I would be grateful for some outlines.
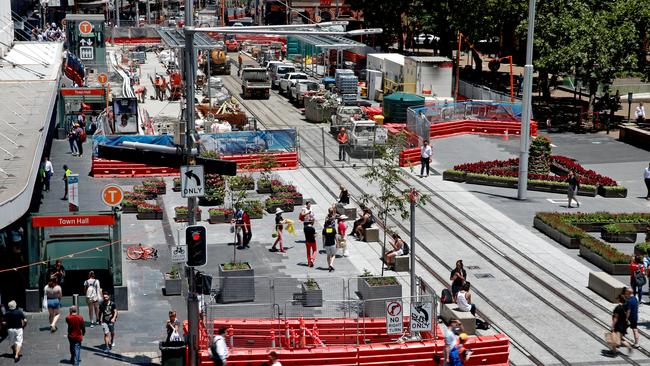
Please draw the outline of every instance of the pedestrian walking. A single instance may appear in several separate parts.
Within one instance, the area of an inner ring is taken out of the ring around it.
[[[65,274],[66,276],[65,268],[62,264],[61,260],[57,259],[54,266],[49,269],[48,273],[48,277],[55,277],[56,281],[56,285],[57,284],[61,286],[64,284],[65,280]]]
[[[82,316],[78,314],[77,306],[71,306],[69,310],[69,314],[65,319],[68,326],[68,330],[67,335],[69,343],[70,357],[71,364],[74,366],[79,366],[80,360],[81,345],[86,331],[85,322]]]
[[[346,237],[347,227],[346,221],[348,217],[345,215],[339,215],[337,218],[337,232],[336,241],[337,249],[341,249],[343,257],[348,257],[349,253],[348,254],[348,249]]]
[[[304,206],[303,206],[299,215],[299,220],[303,222],[303,227],[307,227],[307,226],[311,221],[312,225],[315,220],[315,218],[313,212],[311,208],[311,201],[307,201]]]
[[[626,301],[626,305],[628,312],[628,316],[629,328],[632,329],[634,340],[633,348],[639,348],[639,340],[640,338],[638,328],[638,319],[639,305],[640,303],[634,295],[632,289],[626,287],[625,292]]]
[[[341,161],[345,161],[346,157],[346,150],[349,139],[349,137],[347,133],[345,128],[342,127],[339,131],[339,132],[337,136],[337,142],[339,143],[339,147],[338,160]]]
[[[394,257],[400,256],[408,254],[408,246],[401,237],[397,233],[393,233],[392,236],[393,242],[390,243],[393,248],[394,249],[389,251],[384,254],[384,260],[389,270],[390,269],[394,269]]]
[[[268,250],[272,252],[277,252],[278,250],[276,247],[279,243],[279,252],[285,253],[287,251],[283,246],[283,240],[282,236],[283,226],[287,221],[281,216],[284,212],[281,208],[277,207],[275,214],[276,214],[275,219],[275,229],[274,234],[276,239],[272,247]]]
[[[84,281],[84,288],[86,296],[86,303],[88,307],[90,327],[93,328],[96,320],[98,326],[99,324],[99,303],[101,291],[100,281],[96,279],[94,271],[90,271],[88,274],[88,279]]]
[[[209,348],[209,353],[214,362],[215,366],[225,366],[227,363],[227,359],[229,355],[228,348],[224,335],[226,334],[226,329],[227,328],[223,327],[218,330],[218,334],[214,336],[211,346]]]
[[[476,316],[476,305],[472,303],[472,295],[470,291],[471,285],[469,281],[466,281],[463,285],[460,291],[457,296],[456,301],[459,310],[465,312],[470,312],[474,316]]]
[[[637,122],[637,124],[643,124],[645,121],[646,114],[645,113],[645,109],[643,104],[642,102],[636,107],[635,112],[635,114]]]
[[[457,295],[459,293],[463,285],[464,285],[467,274],[462,260],[457,260],[454,268],[451,272],[450,276],[452,295],[455,303]]]
[[[70,130],[67,135],[69,143],[71,154],[72,155],[74,156],[78,154],[78,152],[75,135],[75,130],[74,125]]]
[[[472,350],[465,348],[465,344],[469,338],[466,333],[461,333],[458,337],[458,343],[450,350],[449,359],[449,366],[462,366],[470,359]]]
[[[13,300],[8,303],[8,309],[3,316],[4,325],[7,330],[7,342],[10,346],[12,350],[12,355],[15,362],[18,362],[22,356],[21,352],[23,341],[23,329],[27,326],[27,321],[22,310],[17,308],[17,303]]]
[[[336,230],[334,221],[335,220],[331,219],[326,221],[324,227],[322,231],[323,239],[323,243],[324,249],[326,253],[327,259],[327,263],[329,272],[334,271],[333,262],[337,251],[336,244]]]
[[[180,335],[180,323],[177,319],[177,314],[175,310],[170,310],[168,314],[169,317],[166,323],[165,327],[167,336],[166,336],[165,342],[181,341],[182,339]]]
[[[100,323],[102,327],[104,334],[104,341],[105,347],[104,352],[106,353],[114,347],[115,347],[114,338],[115,340],[115,323],[118,316],[118,312],[114,303],[110,298],[109,292],[103,291],[103,301],[100,307]]]
[[[252,229],[251,225],[250,216],[246,210],[244,210],[243,213],[242,217],[243,227],[243,247],[247,249],[250,248],[249,244],[252,238]]]
[[[86,135],[84,129],[85,128],[82,128],[80,124],[76,124],[75,127],[75,140],[77,144],[78,150],[78,156],[81,157],[83,156],[83,143],[84,143],[86,139]]]
[[[71,173],[72,175],[72,172],[68,167],[67,165],[63,165],[64,175],[63,174],[64,188],[64,197],[60,199],[63,200],[67,200],[68,198],[68,178]]]
[[[44,162],[44,191],[49,192],[50,190],[50,182],[51,178],[54,174],[53,166],[49,158],[50,157],[45,157]]]
[[[50,330],[53,334],[57,329],[56,325],[60,315],[60,300],[62,296],[62,291],[61,287],[57,284],[57,280],[55,276],[49,278],[48,283],[44,289],[46,304],[48,311],[49,316],[48,319],[50,327]]]
[[[243,63],[243,58],[241,52],[238,55],[238,69],[237,76],[240,76],[241,74],[242,67]]]
[[[426,171],[426,175],[428,178],[430,171],[430,165],[432,157],[432,149],[427,140],[424,140],[421,149],[420,153],[421,157],[421,170],[420,177],[424,176],[425,169]]]
[[[572,171],[570,171],[565,182],[568,183],[567,197],[568,201],[568,208],[572,208],[571,203],[574,200],[579,208],[580,204],[576,197],[577,197],[577,193],[580,186],[580,183],[578,179]]]
[[[305,236],[305,242],[307,258],[307,263],[308,267],[313,267],[314,265],[316,255],[317,251],[316,234],[316,230],[313,226],[313,221],[305,222],[304,232]]]
[[[242,236],[243,228],[243,210],[241,207],[237,207],[233,220],[235,231],[236,240],[236,244],[238,249],[243,249],[243,240]]]
[[[280,363],[278,355],[275,351],[271,351],[268,356],[270,366],[282,366],[281,361]]]
[[[648,193],[646,193],[645,198],[646,200],[650,201],[650,164],[648,164],[648,166],[643,169],[643,182],[645,182],[645,186],[648,191]]]
[[[443,365],[449,365],[449,357],[452,349],[457,345],[458,339],[458,335],[463,332],[463,327],[461,322],[456,319],[452,319],[447,327],[443,327],[444,333],[445,347],[443,351],[444,362]]]
[[[628,309],[626,305],[626,297],[621,293],[618,297],[618,304],[613,311],[612,320],[611,331],[606,334],[606,341],[610,349],[608,353],[613,356],[616,356],[618,347],[625,346],[629,349],[631,349],[631,345],[629,343],[624,337],[626,334],[628,326]]]
[[[642,300],[642,296],[643,286],[647,283],[646,272],[647,268],[645,267],[641,256],[637,255],[631,260],[630,266],[630,285],[633,292],[634,296],[638,296],[639,304]]]

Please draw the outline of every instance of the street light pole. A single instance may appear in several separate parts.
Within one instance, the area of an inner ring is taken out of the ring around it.
[[[517,197],[521,200],[525,200],[527,196],[528,160],[529,155],[530,125],[532,106],[531,102],[532,98],[533,64],[532,66],[535,11],[536,0],[529,0],[528,25],[526,56],[526,62],[524,70],[522,109],[520,141],[519,167],[518,184],[518,192]]]

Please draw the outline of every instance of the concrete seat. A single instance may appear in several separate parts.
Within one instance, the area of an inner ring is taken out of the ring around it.
[[[463,326],[464,332],[470,335],[474,335],[476,332],[476,318],[469,312],[465,312],[458,310],[457,304],[453,303],[449,304],[441,304],[441,308],[440,315],[447,325],[451,320],[459,320]]]
[[[410,255],[400,255],[402,256],[398,256],[394,257],[394,271],[397,272],[408,272],[410,269]]]
[[[588,288],[600,295],[612,303],[618,303],[617,297],[621,294],[626,285],[605,272],[589,272]]]
[[[365,233],[364,240],[366,242],[379,242],[379,229],[375,227],[372,227],[365,229]]]

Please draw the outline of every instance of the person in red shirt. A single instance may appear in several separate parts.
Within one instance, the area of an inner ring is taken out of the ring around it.
[[[250,217],[246,210],[245,209],[242,216],[243,226],[243,244],[244,248],[249,248],[249,244],[252,238],[251,224]]]
[[[647,281],[646,276],[645,278],[646,269],[642,260],[641,256],[635,256],[630,264],[630,285],[634,296],[638,296],[639,303],[641,303],[643,287]]]
[[[78,314],[78,310],[76,306],[70,306],[70,314],[66,318],[66,322],[68,326],[68,338],[70,347],[71,363],[74,366],[79,366],[80,360],[81,343],[85,334],[85,322],[82,316]]]
[[[339,144],[339,161],[344,161],[346,157],[346,153],[345,149],[346,149],[349,138],[345,128],[341,128],[337,136],[337,140]]]

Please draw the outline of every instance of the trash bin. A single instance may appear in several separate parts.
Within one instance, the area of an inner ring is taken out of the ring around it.
[[[172,341],[168,342],[159,342],[159,348],[161,352],[162,366],[185,366],[186,362],[185,358],[186,354],[186,345],[184,341]]]

